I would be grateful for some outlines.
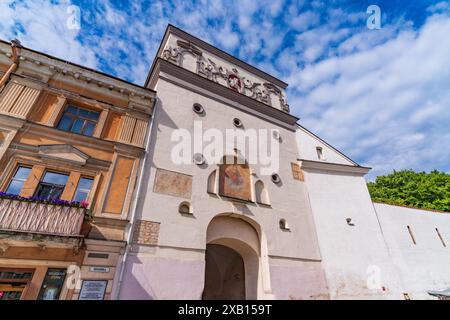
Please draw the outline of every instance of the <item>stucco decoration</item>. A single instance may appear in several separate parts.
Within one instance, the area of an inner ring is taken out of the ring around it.
[[[157,169],[155,181],[154,186],[154,192],[157,193],[165,194],[182,198],[190,199],[192,190],[192,176],[176,172],[174,172],[162,169]]]
[[[57,160],[62,161],[76,165],[82,166],[86,164],[86,162],[90,157],[78,149],[70,145],[41,145],[38,149],[38,153],[41,158],[48,160]]]
[[[185,54],[193,55],[196,59],[197,68],[196,73],[214,82],[226,85],[231,89],[268,105],[272,105],[271,99],[271,95],[275,95],[279,100],[281,108],[284,112],[289,112],[289,106],[283,93],[276,85],[267,82],[263,83],[254,82],[239,74],[239,71],[235,68],[228,69],[219,65],[211,59],[204,56],[201,50],[189,42],[178,40],[177,47],[168,46],[162,53],[162,58],[182,67],[183,62],[183,58]],[[222,79],[223,81],[218,81]]]

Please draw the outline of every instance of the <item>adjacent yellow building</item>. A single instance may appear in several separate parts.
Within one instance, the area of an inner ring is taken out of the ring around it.
[[[118,260],[125,245],[124,233],[128,220],[137,178],[144,155],[148,128],[155,97],[154,91],[75,64],[22,47],[17,40],[10,43],[0,41],[0,280],[1,299],[67,299],[100,298],[109,299]]]

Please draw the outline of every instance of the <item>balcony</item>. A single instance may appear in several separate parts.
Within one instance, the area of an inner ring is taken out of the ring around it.
[[[28,233],[35,233],[49,235],[68,237],[77,237],[81,236],[81,231],[86,213],[86,208],[66,205],[60,205],[20,200],[16,199],[0,198],[0,231],[6,231]]]

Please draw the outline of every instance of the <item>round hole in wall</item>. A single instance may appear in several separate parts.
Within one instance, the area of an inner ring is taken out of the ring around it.
[[[285,219],[280,219],[279,224],[280,229],[285,230],[289,230],[289,228],[288,224]]]
[[[272,182],[276,183],[277,184],[281,182],[281,180],[278,174],[275,173],[271,175],[271,178]]]
[[[191,210],[190,205],[188,202],[182,202],[179,206],[179,213],[182,214],[191,214]]]
[[[201,165],[205,163],[205,160],[203,155],[199,153],[195,153],[197,154],[194,154],[193,159],[194,163],[198,165]]]
[[[237,118],[234,118],[233,121],[234,126],[239,128],[243,126],[243,124],[241,120]]]
[[[198,114],[203,114],[204,112],[204,108],[198,103],[194,103],[193,106],[193,111]]]

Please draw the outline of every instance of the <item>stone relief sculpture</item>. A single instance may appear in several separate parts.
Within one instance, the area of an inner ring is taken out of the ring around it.
[[[178,48],[174,48],[170,47],[164,50],[162,55],[163,59],[174,63],[178,65],[180,64],[181,57],[181,53],[179,49]]]
[[[225,84],[231,89],[263,103],[268,105],[272,105],[271,95],[278,97],[281,108],[284,112],[289,112],[289,106],[283,93],[278,87],[271,83],[257,83],[245,78],[244,76],[240,76],[238,71],[235,67],[230,70],[219,65],[210,59],[206,59],[203,55],[202,51],[191,43],[186,41],[178,40],[177,47],[173,48],[170,46],[165,49],[162,54],[162,58],[177,65],[182,66],[184,55],[188,53],[195,57],[197,68],[196,73],[214,82]],[[221,79],[225,81],[218,81]]]

